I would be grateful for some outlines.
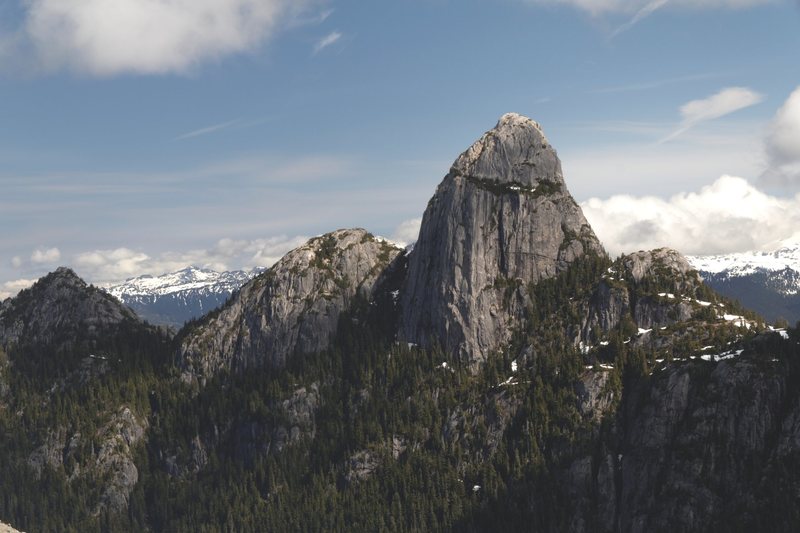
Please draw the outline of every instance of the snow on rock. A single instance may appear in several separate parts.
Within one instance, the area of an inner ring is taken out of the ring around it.
[[[702,355],[701,359],[705,361],[712,361],[717,362],[719,361],[731,359],[740,355],[744,352],[741,348],[738,350],[733,350],[719,354]]]
[[[718,318],[724,319],[725,321],[730,322],[739,327],[744,327],[750,330],[752,323],[742,316],[730,314],[725,314]]]

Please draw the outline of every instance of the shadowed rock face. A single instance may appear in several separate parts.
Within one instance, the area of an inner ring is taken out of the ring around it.
[[[257,366],[282,366],[292,354],[317,352],[326,349],[337,327],[340,314],[348,309],[357,295],[370,300],[381,276],[401,250],[361,229],[336,231],[313,239],[289,253],[268,271],[252,280],[217,314],[208,315],[183,341],[179,354],[185,380],[211,376],[221,369],[238,371]]]
[[[516,114],[506,114],[497,125],[458,158],[430,201],[424,215],[419,238],[409,261],[409,272],[402,299],[403,314],[400,334],[405,340],[427,346],[437,343],[471,363],[480,362],[509,339],[511,328],[526,304],[525,285],[555,276],[587,252],[605,253],[579,207],[566,188],[559,159],[536,122]]]

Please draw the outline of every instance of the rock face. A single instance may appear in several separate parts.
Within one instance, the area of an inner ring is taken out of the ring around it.
[[[408,278],[402,294],[402,318],[401,335],[405,340],[425,346],[438,344],[469,362],[480,362],[510,338],[510,331],[525,305],[524,291],[513,290],[556,275],[585,253],[605,253],[579,207],[566,189],[559,159],[537,123],[520,115],[506,114],[497,125],[458,158],[430,201],[424,215],[419,238],[409,260]],[[509,299],[509,290],[516,293]]]
[[[185,381],[211,376],[223,368],[239,372],[247,368],[267,365],[279,367],[293,354],[316,352],[325,349],[336,330],[340,314],[349,308],[357,297],[371,299],[384,271],[402,251],[361,229],[336,231],[313,239],[289,253],[274,266],[242,287],[241,291],[218,313],[209,315],[189,333],[182,343],[179,355]]]
[[[129,309],[101,290],[89,286],[70,269],[62,267],[42,278],[29,289],[21,292],[17,297],[6,301],[0,307],[0,346],[10,346],[22,341],[49,344],[56,341],[60,343],[71,341],[78,335],[91,338],[98,335],[109,326],[115,326],[127,320],[137,320],[135,314]]]
[[[674,290],[679,292],[696,287],[701,281],[685,257],[675,250],[667,248],[661,248],[650,251],[641,251],[627,255],[623,259],[623,264],[627,275],[632,278],[634,282],[639,283],[646,278],[657,280],[661,278],[674,286]]]
[[[19,531],[4,523],[0,523],[0,533],[20,533]]]
[[[747,531],[786,530],[786,520],[793,514],[786,511],[787,500],[796,502],[798,485],[796,465],[800,452],[799,402],[781,363],[764,356],[754,355],[717,363],[701,362],[671,366],[655,373],[650,382],[642,382],[625,396],[614,424],[617,443],[593,456],[577,457],[561,476],[561,482],[574,501],[572,531]],[[761,521],[770,514],[765,509],[775,509],[775,528]]]
[[[624,317],[629,317],[638,328],[655,329],[690,320],[697,309],[703,306],[697,298],[702,283],[697,273],[679,252],[666,248],[649,251],[641,251],[621,257],[601,280],[589,302],[589,311],[583,323],[581,341],[592,343],[592,332],[607,332],[618,326]]]
[[[123,406],[109,416],[108,420],[95,433],[93,438],[85,439],[80,432],[72,433],[62,427],[49,432],[42,443],[28,456],[27,463],[39,479],[46,468],[63,473],[69,482],[84,477],[98,480],[99,497],[96,503],[96,511],[107,510],[117,513],[127,511],[130,495],[139,479],[139,472],[134,462],[134,449],[144,439],[148,425],[146,420],[134,414],[129,407]]]
[[[94,470],[106,479],[98,508],[119,512],[125,511],[128,507],[129,497],[139,479],[139,472],[133,460],[133,449],[144,438],[147,427],[147,421],[139,418],[127,407],[122,407],[97,434],[101,446],[97,454]]]

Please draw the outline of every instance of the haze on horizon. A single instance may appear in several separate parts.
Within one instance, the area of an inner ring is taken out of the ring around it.
[[[800,236],[800,64],[800,2],[789,0],[532,0],[371,3],[331,0],[223,0],[204,2],[121,0],[13,0],[0,6],[0,116],[5,127],[0,130],[0,298],[9,296],[60,264],[71,266],[90,282],[103,283],[195,265],[219,270],[267,266],[310,236],[343,227],[362,227],[401,242],[413,241],[425,204],[457,155],[510,110],[537,119],[562,158],[567,184],[611,254],[665,245],[695,255],[767,249]]]

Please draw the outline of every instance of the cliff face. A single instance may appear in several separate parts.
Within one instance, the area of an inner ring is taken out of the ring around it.
[[[317,352],[325,349],[336,330],[340,314],[349,308],[357,297],[370,300],[380,279],[401,250],[360,229],[336,231],[314,239],[289,253],[274,266],[244,286],[218,313],[207,316],[184,339],[179,353],[184,379],[210,377],[222,369],[241,371],[249,367],[266,366],[281,367],[292,354]]]
[[[419,238],[409,260],[408,278],[402,293],[402,315],[400,337],[427,347],[438,343],[467,362],[480,362],[507,341],[526,304],[524,290],[512,290],[556,275],[586,253],[604,254],[602,247],[565,185],[559,159],[537,123],[520,115],[509,114],[502,117],[497,125],[458,158],[430,201],[423,217]]]
[[[595,455],[577,457],[561,472],[560,485],[575,498],[571,531],[788,531],[796,517],[790,509],[800,487],[795,468],[800,458],[800,404],[797,393],[789,384],[794,380],[784,360],[772,358],[767,351],[760,354],[752,353],[716,363],[701,361],[665,366],[655,371],[651,378],[627,391],[614,420],[610,437],[599,439]]]

